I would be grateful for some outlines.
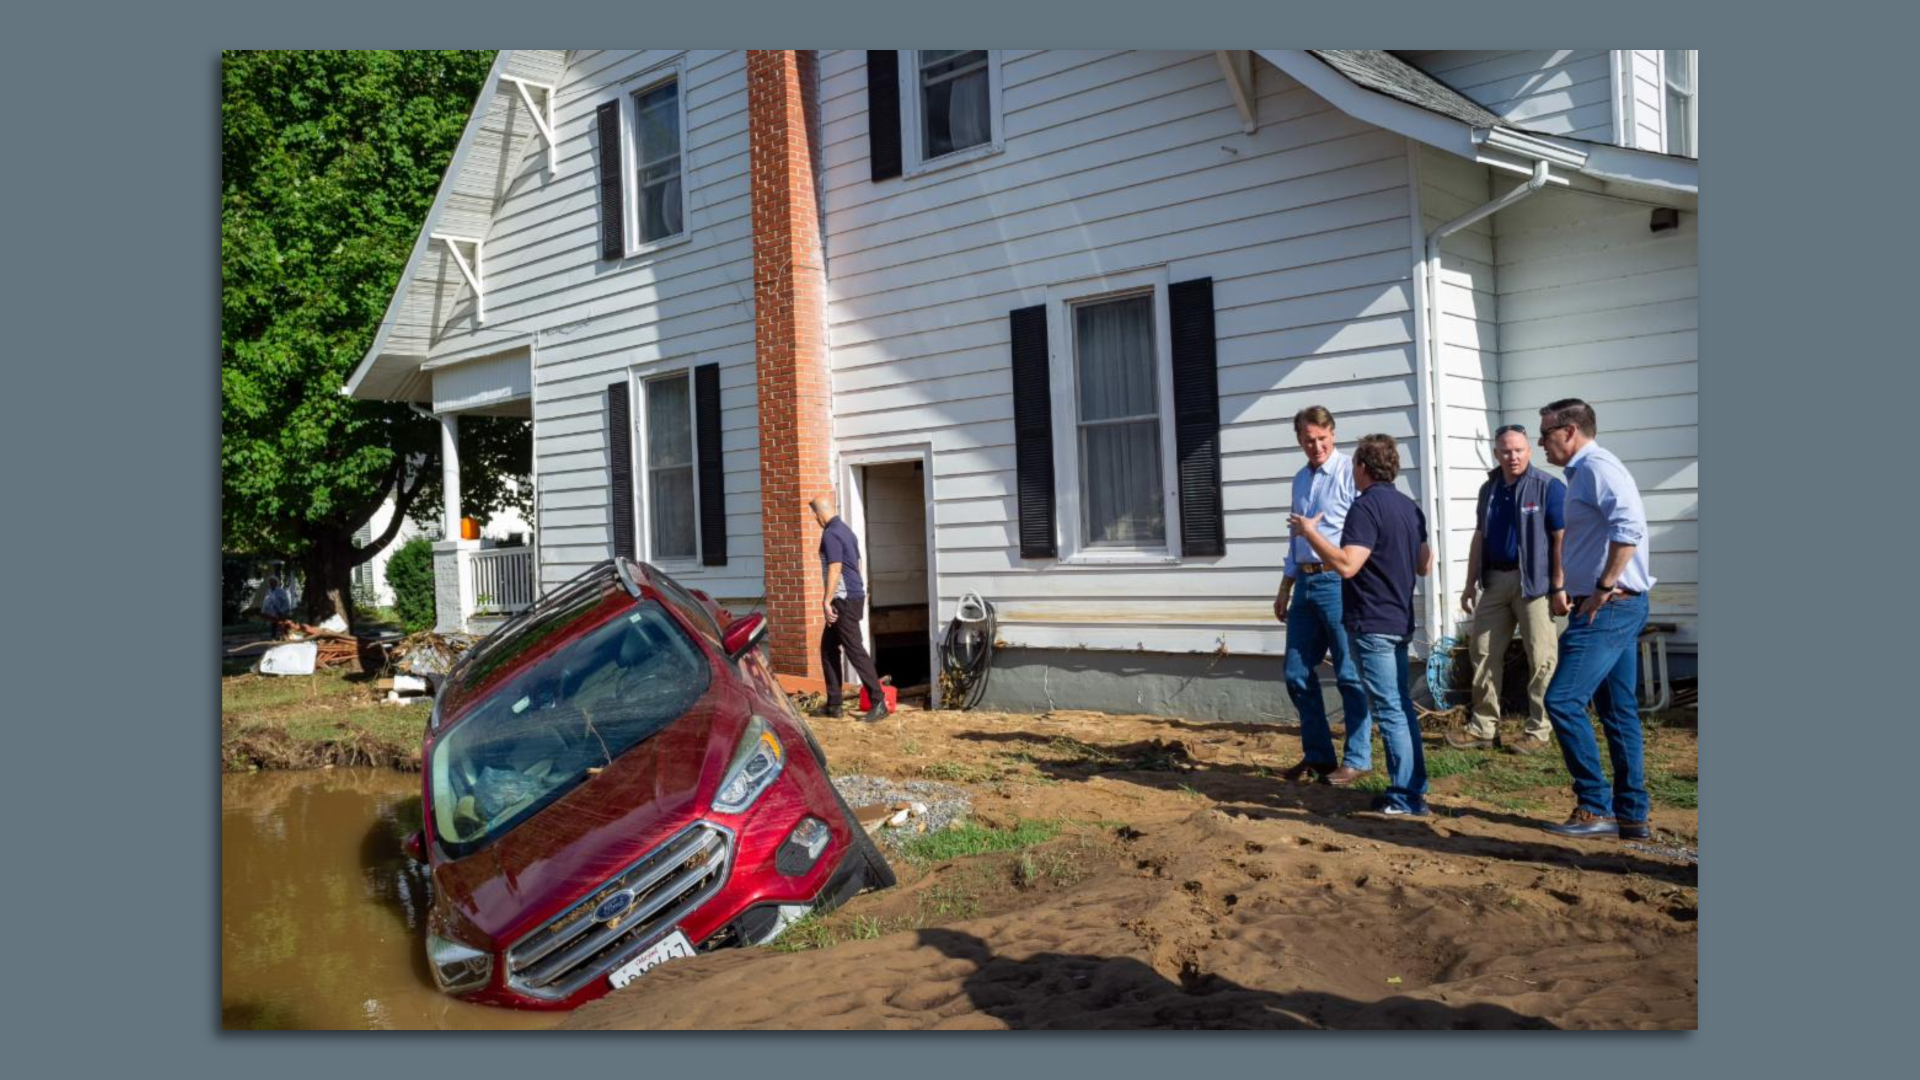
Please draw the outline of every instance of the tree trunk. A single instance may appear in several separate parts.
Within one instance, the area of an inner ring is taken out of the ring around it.
[[[352,627],[357,616],[353,603],[351,576],[354,552],[351,532],[323,528],[312,537],[309,549],[301,562],[305,582],[303,598],[306,622],[317,624],[337,613]]]

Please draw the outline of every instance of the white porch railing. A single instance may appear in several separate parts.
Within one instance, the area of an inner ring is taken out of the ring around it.
[[[534,549],[530,546],[508,548],[488,548],[465,553],[470,561],[475,613],[512,614],[530,607],[536,596]]]

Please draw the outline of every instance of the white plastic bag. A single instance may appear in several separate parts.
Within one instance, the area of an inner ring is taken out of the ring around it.
[[[257,670],[264,675],[312,675],[315,670],[317,655],[317,644],[313,642],[294,642],[274,647],[262,655]]]

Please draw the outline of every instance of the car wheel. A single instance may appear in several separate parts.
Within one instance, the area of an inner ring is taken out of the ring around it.
[[[829,778],[829,784],[841,809],[852,835],[852,844],[865,863],[867,886],[876,890],[890,888],[897,884],[897,878],[890,865],[876,843],[860,823],[838,789],[832,785]]]

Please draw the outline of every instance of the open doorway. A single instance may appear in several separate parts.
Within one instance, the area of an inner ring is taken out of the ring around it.
[[[903,702],[927,708],[935,703],[931,597],[931,565],[928,556],[930,497],[922,452],[883,461],[848,461],[848,522],[860,540],[868,593],[868,616],[864,628],[879,673],[896,687]]]

